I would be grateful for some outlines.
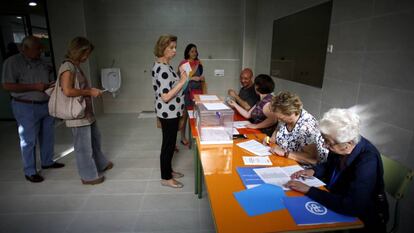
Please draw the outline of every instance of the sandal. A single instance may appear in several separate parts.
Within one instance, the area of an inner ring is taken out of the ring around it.
[[[185,140],[180,140],[181,144],[185,146],[188,146],[189,145],[189,141],[188,140],[184,141]]]
[[[174,172],[173,170],[172,175],[172,177],[175,179],[184,177],[184,174],[183,174],[179,172]]]
[[[180,182],[173,180],[176,182],[174,183],[169,182],[169,180],[164,180],[164,179],[159,182],[162,184],[160,185],[169,187],[174,188],[183,188],[184,185]]]

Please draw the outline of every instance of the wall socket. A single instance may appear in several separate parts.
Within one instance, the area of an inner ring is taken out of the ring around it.
[[[224,75],[224,69],[215,69],[214,72],[214,76],[219,77],[223,77]]]

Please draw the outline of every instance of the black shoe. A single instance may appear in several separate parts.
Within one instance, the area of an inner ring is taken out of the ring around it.
[[[57,168],[61,168],[65,166],[64,164],[56,162],[53,163],[53,164],[45,166],[41,166],[43,170],[44,169]]]
[[[25,175],[26,180],[27,180],[34,183],[38,183],[43,181],[44,179],[43,177],[38,174],[36,174],[29,176]]]

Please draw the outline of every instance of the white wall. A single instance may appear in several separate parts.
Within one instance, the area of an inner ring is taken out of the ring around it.
[[[209,93],[225,95],[227,88],[238,86],[238,77],[241,66],[242,48],[242,2],[237,0],[188,1],[180,0],[172,1],[154,0],[142,1],[126,0],[122,1],[112,0],[101,1],[97,0],[85,1],[85,10],[87,17],[87,33],[93,40],[96,46],[96,63],[98,69],[109,67],[115,58],[115,67],[121,68],[122,84],[119,95],[115,99],[109,96],[104,96],[104,111],[108,113],[139,112],[143,110],[153,110],[153,92],[151,82],[150,70],[154,61],[153,48],[156,41],[161,34],[170,33],[178,36],[178,49],[176,58],[172,62],[175,68],[182,58],[185,46],[189,43],[193,43],[197,45],[205,70]],[[225,69],[225,77],[213,77],[214,69]]]
[[[334,45],[334,52],[327,55],[323,87],[321,89],[276,78],[276,90],[288,90],[299,94],[303,100],[305,108],[318,117],[332,107],[346,107],[359,106],[363,120],[362,134],[372,141],[385,155],[399,161],[409,167],[414,168],[414,128],[413,124],[414,106],[414,80],[411,76],[414,72],[414,32],[411,27],[414,20],[414,1],[372,0],[361,1],[355,0],[334,0],[329,39],[328,43]],[[257,30],[256,45],[256,72],[268,73],[270,69],[270,64],[273,20],[294,13],[325,1],[309,0],[259,0],[257,10],[256,25]],[[414,187],[412,183],[409,191],[402,203],[401,224],[400,232],[411,232],[414,224],[410,217],[414,215]]]
[[[81,36],[88,37],[86,26],[86,20],[84,12],[84,0],[48,0],[47,3],[48,11],[49,15],[50,29],[51,36],[54,53],[56,68],[58,70],[61,63],[64,59],[70,40],[77,36]],[[92,86],[100,88],[99,76],[96,75],[96,67],[95,62],[96,53],[93,52],[89,60],[82,65],[82,69],[91,81]],[[98,98],[94,100],[95,113],[100,114],[102,111],[102,98]]]

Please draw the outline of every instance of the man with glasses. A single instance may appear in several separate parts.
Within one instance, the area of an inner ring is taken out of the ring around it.
[[[60,168],[65,165],[53,161],[54,149],[54,118],[49,116],[48,107],[48,101],[49,97],[44,91],[54,84],[54,80],[52,67],[39,58],[42,51],[42,45],[39,38],[32,36],[26,36],[22,42],[22,52],[8,58],[3,65],[2,81],[4,89],[11,92],[12,99],[11,103],[14,115],[18,124],[18,129],[20,140],[21,153],[24,167],[25,178],[31,182],[42,182],[43,178],[38,172],[36,168],[36,144],[39,143],[40,149],[41,166],[43,169],[54,168]]]

